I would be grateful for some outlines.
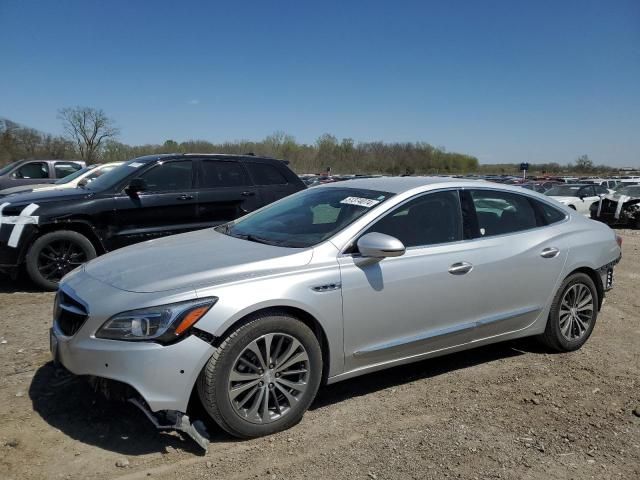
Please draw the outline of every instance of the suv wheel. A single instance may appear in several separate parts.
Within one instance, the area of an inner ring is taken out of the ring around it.
[[[41,288],[48,290],[56,290],[62,277],[77,267],[97,256],[96,251],[92,243],[83,235],[74,231],[61,230],[48,233],[36,239],[27,252],[26,261],[27,272],[32,281]]]
[[[598,292],[592,279],[584,273],[575,273],[566,278],[554,298],[548,319],[545,331],[542,335],[541,339],[545,345],[556,351],[565,352],[577,350],[587,341],[594,328],[598,313]]]
[[[229,335],[218,348],[201,373],[198,382],[198,393],[205,409],[220,426],[229,433],[240,438],[250,438],[271,434],[291,427],[299,421],[315,397],[322,377],[322,355],[318,341],[314,334],[305,324],[283,312],[272,311],[261,313]]]

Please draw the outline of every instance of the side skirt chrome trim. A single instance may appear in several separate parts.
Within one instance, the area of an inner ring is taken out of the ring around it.
[[[385,350],[417,343],[433,338],[444,336],[464,331],[469,331],[488,324],[506,320],[527,314],[543,310],[539,307],[527,307],[502,314],[497,314],[480,320],[443,328],[427,332],[416,336],[406,337],[383,343],[370,346],[358,351],[354,352],[354,357],[359,357],[379,352]]]

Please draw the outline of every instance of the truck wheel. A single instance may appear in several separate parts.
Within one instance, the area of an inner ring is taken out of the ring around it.
[[[77,267],[97,256],[94,246],[85,236],[75,231],[59,230],[42,235],[32,244],[27,253],[26,260],[26,270],[31,280],[40,287],[46,290],[56,290],[62,277]]]
[[[251,438],[271,434],[291,427],[299,421],[315,397],[321,381],[323,365],[321,350],[316,336],[304,323],[286,313],[273,310],[260,313],[226,337],[204,368],[199,377],[197,389],[204,408],[220,427],[236,437]]]

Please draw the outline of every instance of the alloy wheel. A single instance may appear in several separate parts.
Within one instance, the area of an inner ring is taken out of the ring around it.
[[[575,283],[566,290],[561,301],[559,316],[560,330],[563,337],[570,341],[575,341],[583,337],[588,331],[594,315],[594,298],[588,286],[582,283]]]
[[[302,343],[292,336],[284,333],[270,333],[261,336],[247,345],[236,359],[229,377],[228,396],[235,413],[248,422],[259,424],[266,424],[278,420],[289,413],[307,390],[310,373],[310,364],[308,354]]]
[[[44,278],[49,281],[58,281],[65,275],[74,269],[87,261],[87,255],[83,248],[75,242],[67,240],[57,240],[45,245],[39,253],[37,259],[37,268]]]

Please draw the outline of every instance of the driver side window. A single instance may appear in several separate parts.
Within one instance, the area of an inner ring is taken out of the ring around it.
[[[407,247],[425,246],[458,241],[462,239],[462,217],[458,192],[452,190],[425,194],[399,207],[368,228],[363,234],[375,232],[386,234],[399,239]]]
[[[32,162],[22,166],[15,171],[13,175],[14,178],[23,179],[42,179],[49,178],[49,174],[48,167],[47,163],[43,162]]]

